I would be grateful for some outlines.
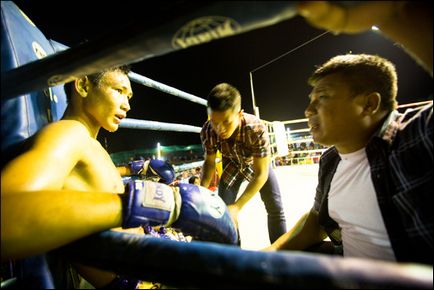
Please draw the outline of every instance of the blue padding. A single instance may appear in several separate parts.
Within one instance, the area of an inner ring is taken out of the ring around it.
[[[17,285],[19,289],[55,289],[52,276],[45,255],[37,255],[35,256],[29,257],[20,262],[17,271]]]
[[[235,246],[206,242],[197,242],[185,243],[141,235],[110,231],[105,231],[74,242],[58,250],[59,252],[72,260],[146,281],[160,282],[175,287],[224,289],[222,288],[269,289],[314,289],[325,288],[354,289],[367,288],[371,289],[420,288],[433,288],[432,265],[402,264],[373,260],[320,255],[291,251],[267,252],[243,250]]]
[[[56,121],[61,119],[65,111],[67,106],[67,102],[66,95],[63,89],[63,85],[59,85],[59,86],[52,87],[53,92],[57,97],[57,102],[54,100],[51,101],[51,105],[52,121]],[[69,48],[69,47],[50,39],[49,42],[53,49],[54,49],[54,53],[60,52]]]
[[[66,96],[62,86],[52,87],[42,91],[30,93],[6,100],[1,99],[1,149],[2,167],[9,161],[21,152],[24,141],[50,122],[60,120],[66,108]],[[12,1],[1,1],[1,73],[7,75],[7,71],[51,54],[56,53],[50,43],[41,32]],[[15,281],[19,288],[52,289],[54,284],[44,254],[17,261],[16,268],[17,279]]]
[[[56,53],[58,52],[65,51],[63,50],[69,49],[69,47],[63,44],[58,42],[51,39],[49,41],[51,45]]]
[[[32,135],[49,122],[60,119],[66,107],[66,98],[62,85],[45,90],[45,92],[34,92],[16,97],[5,101],[1,100],[1,144],[2,160],[9,158],[9,154],[14,154],[14,147]],[[45,55],[49,55],[55,53],[55,51],[50,43],[41,32],[24,14],[12,1],[1,1],[1,73],[7,73],[8,70],[18,67],[30,62],[37,60]]]

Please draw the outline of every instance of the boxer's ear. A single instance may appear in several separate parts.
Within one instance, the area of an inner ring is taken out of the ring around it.
[[[88,91],[90,86],[88,77],[86,76],[83,77],[78,79],[74,81],[74,86],[76,91],[83,97],[87,97]]]

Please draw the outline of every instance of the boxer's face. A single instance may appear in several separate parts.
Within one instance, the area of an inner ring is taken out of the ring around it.
[[[129,101],[132,96],[131,84],[127,75],[120,71],[110,71],[103,75],[103,76],[98,84],[94,84],[90,83],[89,88],[88,97],[84,99],[86,103],[84,107],[87,114],[101,127],[102,127],[108,131],[113,132],[117,130],[121,121],[127,116],[127,113],[130,109]]]
[[[240,123],[243,111],[237,108],[235,109],[229,109],[225,111],[214,111],[210,110],[208,111],[213,130],[216,132],[219,137],[223,139],[227,139],[231,137],[238,127]]]

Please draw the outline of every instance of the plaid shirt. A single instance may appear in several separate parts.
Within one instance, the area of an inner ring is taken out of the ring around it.
[[[201,133],[201,138],[204,151],[208,154],[214,154],[219,150],[222,154],[224,168],[220,181],[225,187],[229,187],[239,178],[244,178],[251,182],[254,173],[252,167],[253,161],[253,157],[265,157],[271,154],[267,129],[263,122],[258,118],[251,114],[243,113],[240,126],[231,138],[227,139],[220,139],[213,129],[209,119],[203,126]]]
[[[433,200],[432,196],[433,180],[433,131],[432,104],[426,106],[407,110],[403,115],[395,111],[391,113],[377,134],[372,137],[366,147],[366,151],[370,166],[371,175],[380,209],[397,261],[404,262],[416,262],[432,264],[433,252],[433,219],[432,208]],[[332,146],[321,156],[319,174],[319,182],[315,199],[314,208],[319,214],[319,222],[328,234],[331,240],[337,244],[341,243],[340,230],[338,224],[328,216],[328,195],[332,179],[340,160],[337,150]]]

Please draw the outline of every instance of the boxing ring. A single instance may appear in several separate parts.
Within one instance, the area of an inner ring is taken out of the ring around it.
[[[55,251],[73,261],[147,281],[155,281],[176,287],[207,288],[295,288],[300,289],[323,288],[433,288],[432,266],[415,264],[395,263],[329,256],[290,251],[272,252],[255,251],[263,245],[245,245],[243,249],[236,246],[198,241],[183,243],[147,236],[109,231],[104,231],[79,240]],[[2,115],[16,101],[45,98],[43,102],[26,102],[26,108],[44,117],[29,118],[27,133],[11,134],[11,142],[2,141],[2,153],[17,143],[17,139],[25,139],[32,135],[45,123],[58,120],[61,116],[65,107],[59,85],[81,76],[96,72],[108,67],[141,61],[150,57],[204,42],[199,40],[184,39],[176,42],[176,38],[168,37],[176,34],[184,24],[204,15],[227,15],[227,19],[237,19],[236,23],[228,22],[226,34],[218,35],[205,41],[244,32],[278,22],[294,15],[293,2],[264,2],[255,4],[247,14],[244,3],[227,4],[214,3],[200,7],[171,20],[165,19],[156,29],[140,26],[129,27],[108,38],[89,42],[71,49],[53,48],[50,56],[27,60],[25,64],[16,63],[3,66],[3,37],[2,42]],[[28,266],[20,281],[29,288],[54,288],[51,274],[43,254],[26,259],[23,264]],[[166,130],[199,133],[201,128],[192,126],[131,119],[124,119],[119,127],[152,130]],[[206,105],[206,101],[200,98],[133,73],[128,76],[133,81],[185,99],[201,105]],[[13,4],[2,2],[2,13],[20,16]],[[30,92],[48,90],[49,99]],[[240,216],[240,228],[245,228],[248,220]],[[311,164],[309,178],[314,178],[315,164]],[[175,39],[177,46],[167,43],[168,39]],[[276,173],[285,175],[289,173],[278,169]]]

